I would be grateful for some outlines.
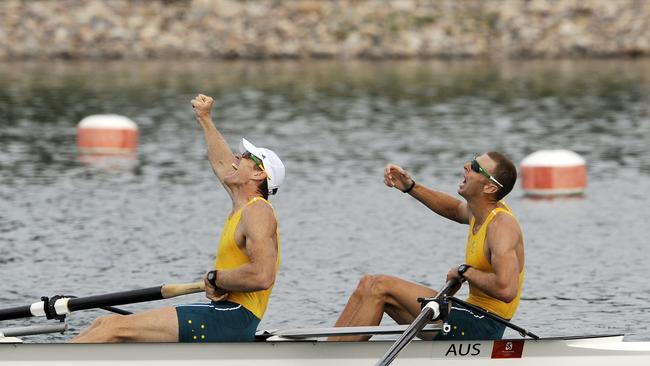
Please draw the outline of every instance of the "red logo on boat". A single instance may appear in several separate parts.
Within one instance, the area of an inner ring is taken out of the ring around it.
[[[521,358],[523,353],[524,341],[522,340],[498,340],[494,342],[492,351],[491,358]]]

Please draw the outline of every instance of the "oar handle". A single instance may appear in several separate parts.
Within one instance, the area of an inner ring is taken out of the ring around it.
[[[455,279],[448,281],[443,288],[435,297],[436,299],[441,298],[453,296],[461,287],[462,286],[462,282],[456,279]]]
[[[205,285],[204,281],[197,281],[197,282],[182,284],[167,284],[163,285],[161,289],[161,293],[162,297],[166,299],[183,295],[201,292],[205,291]]]
[[[160,300],[205,291],[204,281],[197,281],[197,282],[182,284],[165,284],[160,286],[142,289],[78,298],[70,299],[67,307],[69,312],[94,308],[105,306],[115,306],[143,302]]]

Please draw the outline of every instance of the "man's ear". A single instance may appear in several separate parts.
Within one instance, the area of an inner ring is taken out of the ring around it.
[[[265,172],[261,170],[257,169],[255,169],[253,175],[253,179],[261,181],[262,180],[267,178],[267,176]]]
[[[483,192],[489,194],[493,194],[497,192],[498,188],[495,184],[491,183],[484,185]]]

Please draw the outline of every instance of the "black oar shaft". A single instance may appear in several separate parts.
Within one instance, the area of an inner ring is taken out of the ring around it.
[[[430,320],[434,311],[430,308],[424,308],[415,320],[411,324],[409,327],[391,347],[386,353],[382,359],[377,362],[376,366],[385,366],[390,364],[397,356],[402,349],[408,345],[417,334]]]
[[[30,312],[31,305],[26,305],[24,306],[14,307],[12,308],[0,309],[0,321],[4,320],[23,318],[30,317],[32,316],[31,310]]]
[[[104,310],[122,315],[129,315],[133,314],[132,312],[124,310],[123,309],[109,306],[102,306],[101,309]]]
[[[539,337],[531,332],[512,323],[502,318],[469,303],[454,297],[447,297],[451,302],[458,304],[467,309],[475,311],[482,315],[486,316],[514,330],[519,332],[521,334],[526,335],[534,339],[539,339]]]
[[[426,305],[420,313],[407,329],[376,364],[376,366],[388,366],[396,358],[400,351],[408,345],[412,340],[431,319],[434,314],[434,310]],[[457,281],[453,280],[448,282],[447,281],[445,287],[433,298],[438,299],[453,295],[460,287],[461,283]]]
[[[56,296],[49,299],[45,297],[39,302],[28,305],[4,309],[0,309],[0,321],[13,319],[24,318],[35,316],[46,316],[49,318],[56,318],[74,311],[96,308],[100,308],[107,307],[112,311],[116,310],[109,307],[120,305],[166,299],[178,296],[201,292],[205,290],[204,281],[198,281],[193,283],[171,284],[141,289],[106,294],[83,297],[74,297]],[[129,313],[120,310],[119,313],[124,314]]]
[[[107,294],[84,297],[74,298],[70,299],[68,303],[68,308],[70,312],[106,306],[115,306],[134,303],[159,300],[163,299],[162,292],[162,286],[157,286],[148,288]]]

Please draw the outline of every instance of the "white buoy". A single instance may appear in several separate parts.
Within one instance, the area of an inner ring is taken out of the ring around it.
[[[587,169],[585,159],[573,151],[565,150],[540,150],[529,155],[523,159],[520,165],[522,180],[522,187],[525,195],[536,196],[580,195],[584,193],[587,183]]]
[[[80,154],[134,154],[137,148],[138,132],[138,126],[131,120],[125,116],[110,114],[104,115],[93,115],[83,118],[78,125],[78,134],[77,145]]]

